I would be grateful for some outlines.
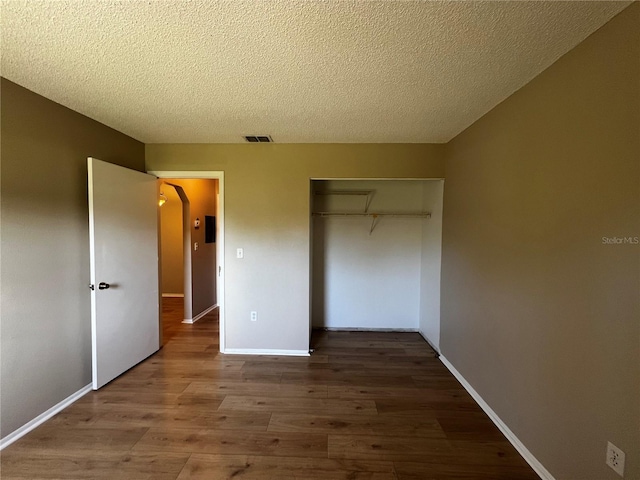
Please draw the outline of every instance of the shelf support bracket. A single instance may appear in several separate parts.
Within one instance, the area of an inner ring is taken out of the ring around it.
[[[369,235],[370,237],[377,224],[378,219],[378,215],[376,214],[372,214],[372,221],[370,229]]]
[[[365,205],[364,212],[365,214],[368,213],[368,209],[370,205],[374,192],[375,191],[368,191],[365,200]]]

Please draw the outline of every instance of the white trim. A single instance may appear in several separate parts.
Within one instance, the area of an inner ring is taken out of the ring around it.
[[[420,331],[414,328],[388,328],[352,327],[313,327],[314,329],[319,330],[327,331],[344,332],[388,332],[411,333],[415,333]]]
[[[226,354],[249,355],[257,355],[280,356],[310,356],[309,350],[289,350],[267,349],[227,349],[222,353]]]
[[[442,354],[439,358],[445,366],[456,378],[505,436],[509,441],[532,468],[543,480],[555,480],[551,474],[535,457],[525,446],[500,418],[496,413],[484,400],[480,395]]]
[[[418,332],[422,337],[429,345],[438,355],[441,355],[441,353],[438,347],[436,347],[422,331],[423,330],[418,330]]]
[[[92,390],[92,384],[89,384],[79,390],[47,410],[16,430],[0,440],[0,450],[1,450],[10,445],[42,424]]]
[[[184,293],[162,293],[162,297],[165,298],[184,298]]]
[[[219,196],[217,225],[218,233],[216,240],[216,255],[219,271],[217,285],[217,301],[219,308],[219,340],[220,352],[224,353],[226,342],[226,327],[225,314],[226,312],[225,301],[225,218],[224,171],[186,171],[155,170],[146,172],[160,178],[174,178],[191,179],[195,178],[212,179],[218,179],[218,184]]]
[[[445,180],[444,177],[383,177],[310,177],[310,180],[321,180],[334,180],[357,181],[376,181],[381,180],[388,181],[386,180],[397,181],[410,181],[421,180],[434,181]]]
[[[209,307],[191,319],[184,319],[181,323],[192,324],[196,322],[210,312],[215,309],[218,308],[218,304],[216,304]]]
[[[148,170],[146,173],[153,175],[159,178],[191,179],[219,179],[223,175],[224,171],[190,171],[152,170]]]
[[[92,373],[92,384],[97,385],[98,372],[97,371],[97,345],[96,320],[97,316],[96,297],[96,292],[95,287],[98,283],[96,279],[95,256],[96,256],[94,240],[95,236],[95,228],[93,192],[93,164],[94,158],[88,156],[87,160],[88,178],[88,198],[89,220],[89,243],[90,285],[92,285],[90,296],[91,334],[91,351],[92,359],[91,363]]]

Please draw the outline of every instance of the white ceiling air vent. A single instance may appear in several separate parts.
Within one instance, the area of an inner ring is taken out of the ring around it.
[[[273,141],[271,136],[269,135],[246,135],[244,137],[247,142],[254,143],[272,143]]]

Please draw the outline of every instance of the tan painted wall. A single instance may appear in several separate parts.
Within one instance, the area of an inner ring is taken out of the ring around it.
[[[308,350],[309,343],[310,299],[310,178],[440,178],[444,176],[443,145],[373,144],[323,144],[319,145],[265,144],[172,145],[146,144],[146,170],[216,170],[225,172],[226,298],[226,339],[228,348],[255,349]],[[244,248],[245,259],[236,259],[236,248]],[[258,322],[250,322],[250,311],[258,311]]]
[[[1,81],[1,212],[2,220],[1,259],[2,281],[1,296],[2,308],[1,331],[1,436],[5,436],[91,382],[90,292],[89,288],[89,251],[87,181],[87,156],[93,156],[106,161],[140,170],[144,170],[144,145],[135,140],[6,80]]]
[[[605,465],[605,450],[608,439],[627,452],[626,478],[640,478],[640,245],[604,245],[602,237],[640,237],[640,6],[637,2],[448,144],[444,209],[441,349],[446,356],[556,479],[606,480],[620,478]]]
[[[162,290],[163,294],[184,294],[184,271],[182,202],[175,189],[172,186],[162,185],[161,190],[166,196],[168,200],[160,209],[161,217],[161,268]]]

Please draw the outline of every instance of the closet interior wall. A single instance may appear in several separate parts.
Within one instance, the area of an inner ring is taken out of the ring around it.
[[[313,260],[312,319],[314,328],[345,329],[369,329],[417,331],[428,325],[433,336],[440,335],[434,324],[439,322],[441,223],[443,180],[314,180],[311,185],[312,195]],[[415,216],[379,216],[335,215],[340,213],[359,214],[415,214]],[[329,216],[318,216],[320,212],[329,213]],[[430,342],[437,344],[437,337]]]

